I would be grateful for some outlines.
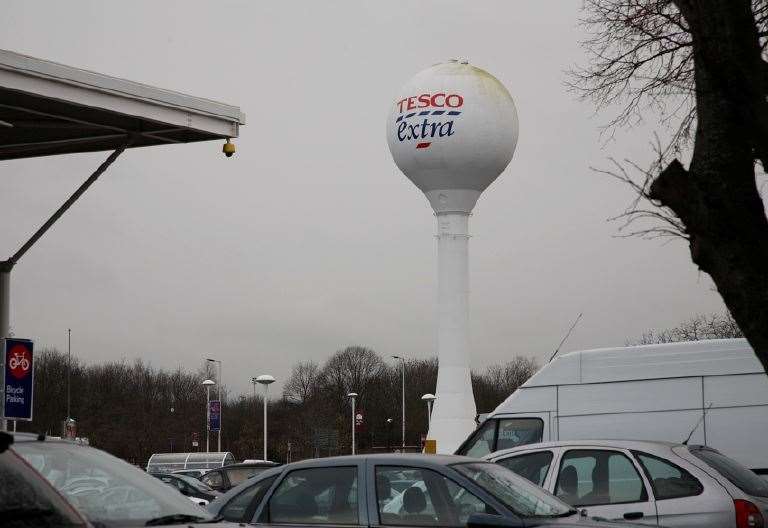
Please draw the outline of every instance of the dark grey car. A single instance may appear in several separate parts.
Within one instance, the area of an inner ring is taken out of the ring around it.
[[[12,435],[13,443],[1,456],[11,464],[12,473],[0,471],[0,500],[0,511],[0,526],[59,527],[75,525],[81,516],[94,528],[120,528],[144,526],[225,526],[202,508],[147,473],[105,452],[75,442],[22,433]],[[63,510],[57,506],[55,518],[52,511],[55,501],[41,493],[42,488],[31,477],[47,482],[65,501],[70,510],[69,518],[61,518]],[[27,482],[15,484],[19,475]],[[30,471],[17,471],[22,466]],[[9,474],[11,481],[4,479]]]
[[[211,503],[208,508],[210,513],[234,522],[246,522],[259,525],[391,527],[530,526],[561,526],[604,527],[623,525],[591,520],[581,516],[577,511],[547,492],[501,466],[471,458],[456,456],[402,454],[398,455],[363,455],[307,460],[268,470],[234,488]]]

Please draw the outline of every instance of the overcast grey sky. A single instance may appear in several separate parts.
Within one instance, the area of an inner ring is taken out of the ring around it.
[[[609,156],[646,163],[651,157],[652,126],[620,131],[612,141],[601,140],[599,126],[609,118],[566,91],[564,69],[584,60],[577,23],[581,1],[388,1],[99,2],[20,2],[2,6],[0,48],[237,105],[248,115],[233,159],[224,159],[219,142],[129,150],[15,268],[12,279],[11,326],[16,335],[66,350],[66,328],[73,328],[73,353],[86,362],[141,358],[159,367],[198,368],[206,355],[223,360],[224,382],[237,392],[248,390],[250,376],[269,372],[282,381],[300,358],[321,361],[346,344],[368,345],[384,356],[428,357],[435,354],[436,247],[434,218],[425,197],[394,167],[385,142],[385,118],[399,86],[421,69],[451,57],[464,57],[500,78],[517,101],[521,134],[512,164],[480,199],[471,222],[471,330],[474,368],[524,354],[545,361],[580,310],[585,315],[563,350],[619,345],[650,328],[671,326],[695,314],[723,310],[709,278],[695,271],[684,243],[615,238],[618,224],[605,222],[632,199],[628,188],[588,168],[606,165]],[[0,166],[0,251],[7,258],[105,157],[106,153],[3,162]]]

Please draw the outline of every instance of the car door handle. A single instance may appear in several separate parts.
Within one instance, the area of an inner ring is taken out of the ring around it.
[[[633,520],[640,519],[644,517],[644,513],[642,512],[628,512],[623,515],[623,519],[629,520]]]

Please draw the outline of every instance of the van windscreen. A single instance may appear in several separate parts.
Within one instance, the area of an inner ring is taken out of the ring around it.
[[[464,455],[479,458],[496,451],[533,443],[541,442],[543,438],[544,423],[541,418],[533,417],[521,417],[519,418],[493,418],[486,420],[479,429],[475,431],[465,443],[460,447],[456,454]]]

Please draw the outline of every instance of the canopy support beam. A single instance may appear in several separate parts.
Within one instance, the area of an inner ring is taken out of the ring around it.
[[[10,274],[13,267],[21,258],[54,224],[85,192],[109,167],[124,151],[129,145],[129,140],[113,152],[109,156],[90,176],[53,214],[32,236],[21,248],[8,259],[0,262],[0,339],[2,343],[2,352],[3,356],[0,381],[4,381],[5,355],[5,338],[9,337],[10,307]],[[0,389],[0,430],[7,431],[7,421],[4,416],[5,384]]]

